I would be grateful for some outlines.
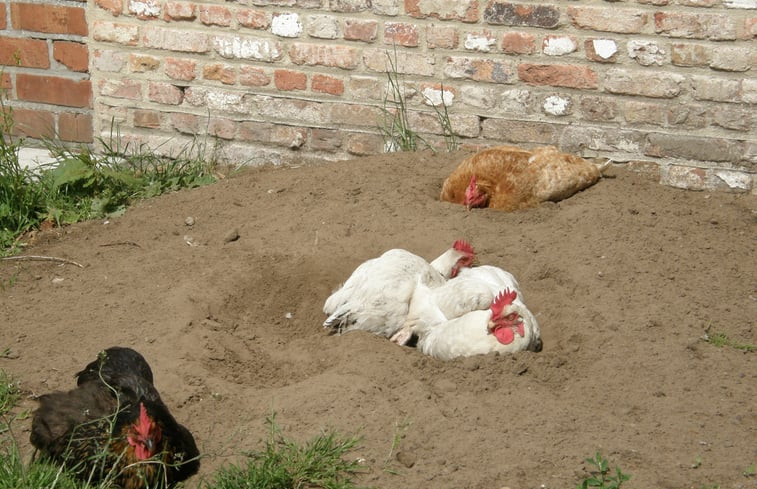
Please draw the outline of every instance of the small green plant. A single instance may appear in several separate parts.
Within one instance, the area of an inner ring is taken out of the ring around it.
[[[395,45],[393,56],[386,54],[389,67],[387,71],[388,89],[383,101],[382,111],[383,120],[379,127],[384,138],[386,151],[415,151],[420,143],[429,146],[421,136],[412,129],[408,117],[408,109],[406,103],[406,95],[403,81],[400,78],[397,63],[397,53]]]
[[[442,129],[447,151],[450,152],[457,150],[459,146],[458,141],[458,137],[452,127],[452,125],[447,108],[447,104],[444,98],[445,91],[442,83],[440,89],[441,96],[440,94],[441,101],[439,105],[429,100],[429,102],[435,112]],[[440,104],[442,108],[438,108]]]
[[[411,424],[410,419],[406,417],[401,420],[395,422],[394,432],[391,445],[390,450],[384,462],[384,470],[385,470],[391,473],[396,473],[392,470],[387,468],[393,457],[399,448],[401,441]]]
[[[729,347],[748,352],[757,350],[757,345],[736,340],[729,337],[726,333],[717,331],[710,333],[710,326],[708,326],[702,339],[707,342],[718,348]]]
[[[598,450],[594,457],[585,459],[585,462],[594,467],[590,472],[590,476],[584,479],[577,487],[577,489],[599,488],[602,489],[619,489],[625,481],[630,480],[630,475],[622,473],[621,468],[615,467],[613,475],[609,467],[609,462],[601,454]]]
[[[20,393],[18,383],[13,380],[11,376],[7,374],[4,370],[0,370],[0,417],[5,416],[16,404],[20,397]]]
[[[746,468],[742,474],[746,477],[750,477],[755,475],[756,473],[757,475],[757,465],[753,464]]]
[[[333,432],[324,433],[301,445],[283,437],[274,415],[267,417],[266,422],[269,428],[269,437],[262,452],[249,454],[249,460],[246,466],[233,465],[220,469],[214,476],[214,481],[205,483],[204,489],[277,489],[310,488],[355,489],[352,478],[362,470],[359,461],[347,461],[343,457],[358,445],[359,439],[354,437],[343,438]]]

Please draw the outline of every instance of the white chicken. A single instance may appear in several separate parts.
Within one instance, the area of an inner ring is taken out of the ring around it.
[[[489,308],[499,292],[505,289],[509,289],[517,293],[517,301],[522,302],[522,295],[519,284],[513,275],[498,267],[489,265],[483,265],[475,267],[462,269],[457,276],[437,287],[426,291],[421,291],[412,297],[407,320],[401,329],[391,337],[392,341],[402,345],[406,344],[412,337],[413,324],[419,319],[424,319],[421,314],[428,314],[428,310],[418,302],[430,300],[433,305],[447,320],[456,318],[474,310],[485,310]],[[437,319],[435,311],[431,316],[431,321]]]
[[[330,328],[339,334],[358,329],[391,338],[403,325],[407,316],[410,301],[417,283],[421,283],[430,287],[438,287],[448,279],[457,275],[460,270],[471,265],[475,257],[473,247],[467,242],[458,239],[452,247],[430,263],[411,252],[401,249],[392,249],[378,257],[367,261],[358,266],[344,284],[333,293],[325,302],[323,310],[328,316],[323,324],[324,328]]]
[[[418,302],[414,301],[412,314],[416,317],[412,330],[418,337],[417,348],[423,353],[442,360],[481,355],[497,352],[503,354],[527,350],[537,352],[542,350],[542,344],[539,326],[532,314],[521,301],[516,301],[517,292],[506,289],[499,294],[488,309],[469,312],[457,318],[448,320],[434,304],[428,287],[419,283],[414,295],[418,296]]]

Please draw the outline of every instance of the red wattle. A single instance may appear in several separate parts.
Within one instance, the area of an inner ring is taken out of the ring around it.
[[[498,327],[493,331],[493,334],[497,339],[500,343],[507,345],[510,344],[514,341],[514,332],[512,328],[508,327]]]

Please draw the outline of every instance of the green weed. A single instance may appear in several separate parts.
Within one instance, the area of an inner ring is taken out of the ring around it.
[[[584,479],[577,487],[577,489],[599,488],[602,489],[619,489],[625,481],[630,480],[630,475],[622,473],[621,469],[616,466],[613,474],[609,467],[609,463],[598,450],[594,457],[585,459],[585,462],[594,467],[590,472],[590,476]]]
[[[729,337],[726,333],[717,331],[710,334],[710,327],[708,326],[702,339],[707,342],[718,348],[729,347],[748,352],[757,350],[757,345],[740,341]]]

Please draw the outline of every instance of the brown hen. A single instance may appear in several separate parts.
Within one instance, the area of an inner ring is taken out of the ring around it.
[[[444,182],[440,197],[441,200],[465,205],[469,209],[473,207],[486,207],[508,211],[532,207],[546,201],[560,201],[590,186],[598,181],[603,170],[609,166],[609,161],[599,165],[592,161],[573,155],[561,152],[552,146],[529,150],[511,146],[499,146],[483,150],[465,159],[447,178]]]

